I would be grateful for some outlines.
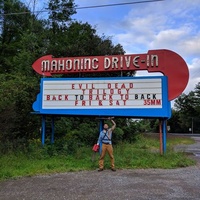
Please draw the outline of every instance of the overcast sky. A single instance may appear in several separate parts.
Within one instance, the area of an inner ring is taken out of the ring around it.
[[[81,9],[77,9],[77,14],[73,16],[73,19],[83,22],[87,22],[96,28],[97,32],[100,36],[104,34],[107,36],[111,36],[114,44],[121,44],[126,52],[128,54],[147,53],[148,50],[155,49],[168,49],[176,52],[185,60],[189,68],[190,76],[189,82],[184,92],[186,94],[195,88],[195,86],[200,80],[200,0],[164,0],[151,3],[142,3],[129,5],[113,6],[99,8]],[[89,0],[74,0],[78,7],[120,3],[127,2],[145,1],[143,0],[103,0],[99,1]],[[36,0],[36,9],[41,8],[41,2],[43,1]],[[139,72],[136,75],[147,75],[147,73]],[[31,2],[31,0],[24,0],[27,2]]]

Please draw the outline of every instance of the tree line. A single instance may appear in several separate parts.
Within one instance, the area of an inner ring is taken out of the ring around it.
[[[71,17],[77,12],[74,0],[51,0],[47,1],[47,13],[45,19],[39,18],[38,14],[31,12],[27,5],[19,0],[0,0],[0,91],[0,136],[1,150],[14,149],[19,146],[25,146],[29,145],[30,141],[37,141],[40,137],[41,117],[31,114],[32,110],[32,105],[36,98],[36,96],[39,92],[40,77],[31,67],[35,60],[44,55],[52,55],[56,57],[90,56],[107,55],[123,55],[125,52],[121,44],[113,44],[111,36],[98,35],[96,29],[88,23],[83,23],[75,20]],[[83,144],[90,145],[97,139],[98,131],[98,120],[88,117],[89,118],[71,117],[67,118],[63,117],[56,117],[56,135],[60,144],[64,141],[70,141],[70,144]],[[183,131],[187,132],[187,125],[193,118],[194,126],[200,114],[199,104],[200,90],[200,85],[198,84],[195,90],[188,95],[183,95],[178,98],[175,105],[176,110],[173,110],[172,120],[168,120],[173,131]],[[115,141],[124,140],[133,141],[136,133],[144,131],[157,131],[158,120],[141,120],[137,121],[131,119],[121,118],[117,120],[118,127],[116,131]],[[84,74],[84,76],[122,76],[117,72],[106,74],[107,73],[98,74]],[[59,77],[69,77],[69,75],[56,75]]]
[[[171,127],[171,132],[184,133],[200,133],[200,125],[199,127],[200,121],[200,82],[198,82],[195,87],[193,91],[191,91],[187,94],[182,93],[184,94],[181,95],[175,100],[174,107],[172,110],[172,116],[170,120],[169,118],[169,124]]]

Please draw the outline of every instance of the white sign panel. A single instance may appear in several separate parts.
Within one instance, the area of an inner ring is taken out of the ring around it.
[[[42,109],[93,109],[126,108],[162,108],[162,80],[157,78],[153,79],[146,79],[123,79],[113,80],[105,79],[107,80],[100,79],[90,80],[86,79],[76,80],[77,79],[69,80],[52,80],[48,81],[48,79],[43,81],[42,104]]]

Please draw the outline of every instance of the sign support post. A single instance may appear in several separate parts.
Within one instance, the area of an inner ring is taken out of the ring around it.
[[[42,146],[44,146],[45,142],[45,138],[46,128],[45,120],[46,122],[46,116],[44,115],[42,115],[42,139],[41,137],[42,142]]]
[[[55,131],[54,120],[54,116],[52,116],[51,119],[51,130],[52,128],[51,137],[51,144],[55,143],[54,142],[54,135]]]
[[[160,154],[163,155],[163,145],[162,132],[162,122],[159,118],[159,132],[160,146]]]
[[[162,134],[163,138],[162,136],[163,146],[163,152],[165,155],[166,151],[166,140],[167,136],[166,138],[167,132],[167,125],[166,121],[167,121],[165,118],[162,122],[162,130],[163,134],[162,132],[163,136]]]

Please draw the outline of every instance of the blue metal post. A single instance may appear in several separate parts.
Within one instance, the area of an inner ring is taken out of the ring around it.
[[[166,147],[167,133],[167,121],[165,120],[163,120],[162,126],[163,132],[162,130],[163,134],[163,152],[165,155],[166,151]]]
[[[100,119],[99,131],[100,133],[103,129],[104,120],[102,119]]]
[[[163,155],[163,139],[162,136],[163,138],[162,127],[162,120],[159,119],[159,132],[160,146],[160,154]]]
[[[51,137],[51,144],[55,143],[54,142],[55,126],[54,125],[54,116],[52,116],[51,119],[51,126],[52,130]]]
[[[44,115],[42,115],[42,135],[41,138],[43,147],[45,143],[45,138],[46,126],[45,122],[46,120],[46,116]]]

